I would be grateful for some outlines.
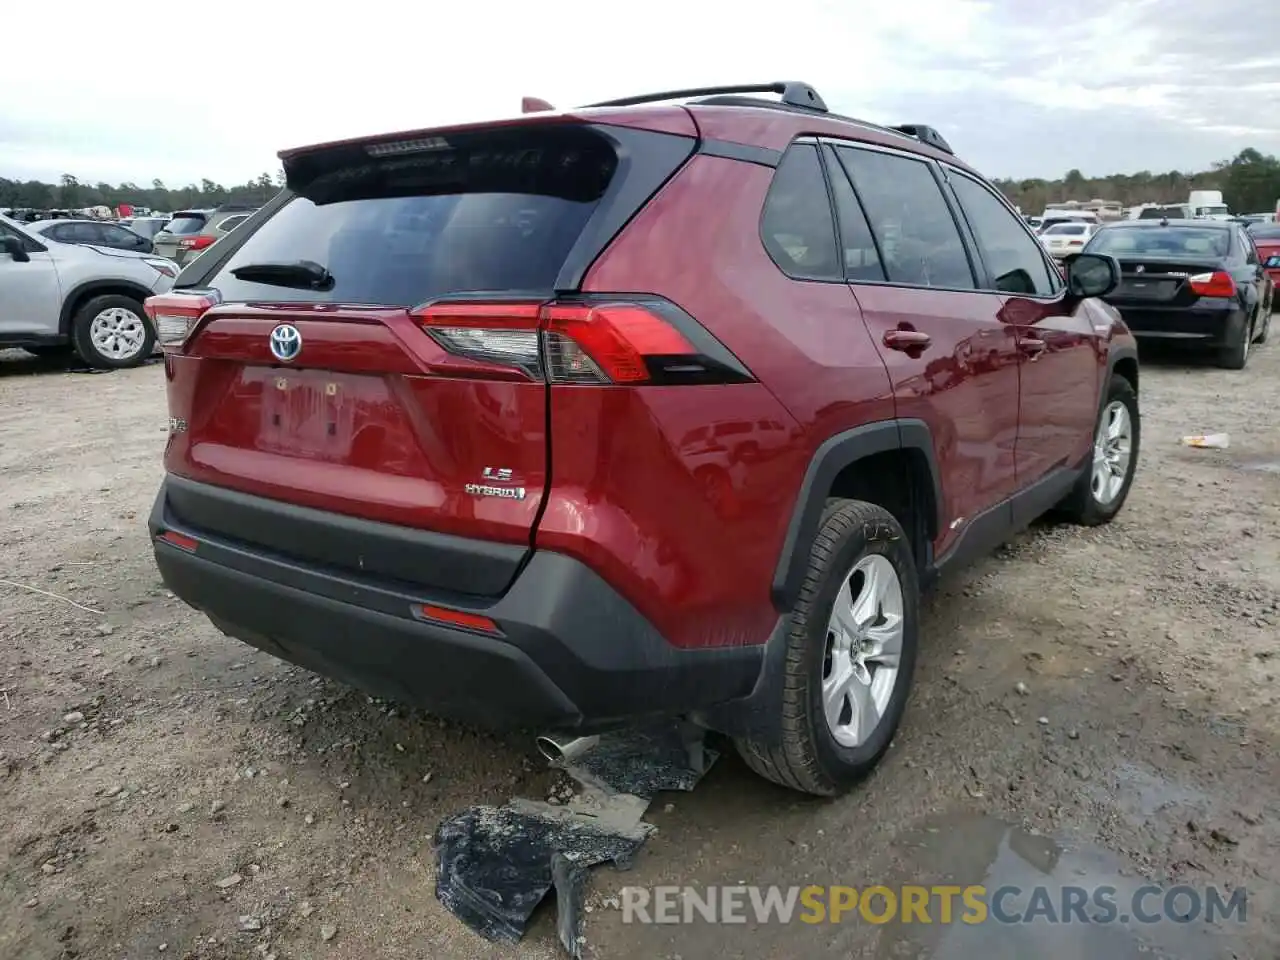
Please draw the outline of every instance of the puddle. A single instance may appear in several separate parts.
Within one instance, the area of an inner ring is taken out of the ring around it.
[[[1186,923],[1167,918],[1144,924],[1132,919],[1135,902],[1149,917],[1163,912],[1164,892],[1137,895],[1149,883],[1118,856],[1100,848],[1067,846],[989,817],[967,815],[931,821],[895,842],[892,848],[906,882],[922,884],[983,885],[990,914],[982,923],[964,923],[965,905],[957,895],[952,923],[886,924],[881,930],[877,957],[922,960],[1022,960],[1033,957],[1042,960],[1213,960],[1223,955],[1222,930],[1203,921],[1204,891],[1199,889],[1201,915]],[[1160,805],[1162,799],[1150,792],[1145,802]],[[1183,896],[1175,908],[1187,911],[1187,899]]]
[[[1204,808],[1209,800],[1202,791],[1174,783],[1168,779],[1129,763],[1118,763],[1114,770],[1116,789],[1097,798],[1107,799],[1116,805],[1145,819],[1173,808],[1180,807]]]

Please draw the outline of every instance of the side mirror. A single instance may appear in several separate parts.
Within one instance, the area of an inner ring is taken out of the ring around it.
[[[1068,256],[1064,261],[1065,275],[1068,294],[1075,298],[1103,297],[1115,290],[1119,283],[1121,274],[1119,263],[1114,257],[1098,254],[1081,253]]]
[[[30,257],[23,242],[20,238],[6,235],[0,238],[0,249],[9,254],[14,262],[30,262]]]

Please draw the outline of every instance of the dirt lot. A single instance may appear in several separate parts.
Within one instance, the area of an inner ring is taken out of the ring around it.
[[[1280,555],[1280,344],[1258,350],[1244,374],[1165,361],[1143,369],[1144,453],[1134,493],[1120,520],[1100,531],[1041,527],[943,587],[930,601],[914,702],[888,761],[863,789],[837,802],[807,801],[757,781],[727,755],[694,793],[659,797],[649,817],[659,828],[630,873],[597,870],[586,930],[588,957],[1041,957],[1280,956]],[[525,736],[496,739],[375,701],[227,640],[164,591],[143,526],[158,481],[166,415],[159,367],[89,377],[39,365],[17,352],[0,356],[0,594],[0,957],[262,957],[293,958],[558,957],[547,915],[519,948],[494,948],[469,933],[434,900],[431,834],[441,818],[474,803],[544,795],[553,781]],[[948,878],[958,883],[1229,884],[1248,888],[1248,921],[1211,932],[1165,922],[1137,934],[1113,927],[800,926],[627,926],[607,901],[626,883],[932,883]],[[1184,432],[1229,431],[1229,451],[1194,451],[1177,445]]]

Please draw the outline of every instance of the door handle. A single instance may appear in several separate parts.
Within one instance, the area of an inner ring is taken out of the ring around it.
[[[1042,339],[1031,337],[1021,337],[1018,341],[1019,349],[1025,354],[1034,359],[1044,352],[1047,347],[1046,342]]]
[[[928,347],[931,343],[931,337],[926,333],[914,330],[893,329],[885,332],[883,336],[883,342],[886,348],[903,351],[919,351]]]

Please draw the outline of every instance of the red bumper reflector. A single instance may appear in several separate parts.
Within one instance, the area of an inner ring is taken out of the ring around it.
[[[487,617],[480,615],[426,604],[415,607],[415,614],[423,619],[458,628],[500,636],[502,632],[494,621]]]
[[[155,538],[185,551],[194,553],[198,546],[198,541],[191,537],[172,531],[165,531]]]

